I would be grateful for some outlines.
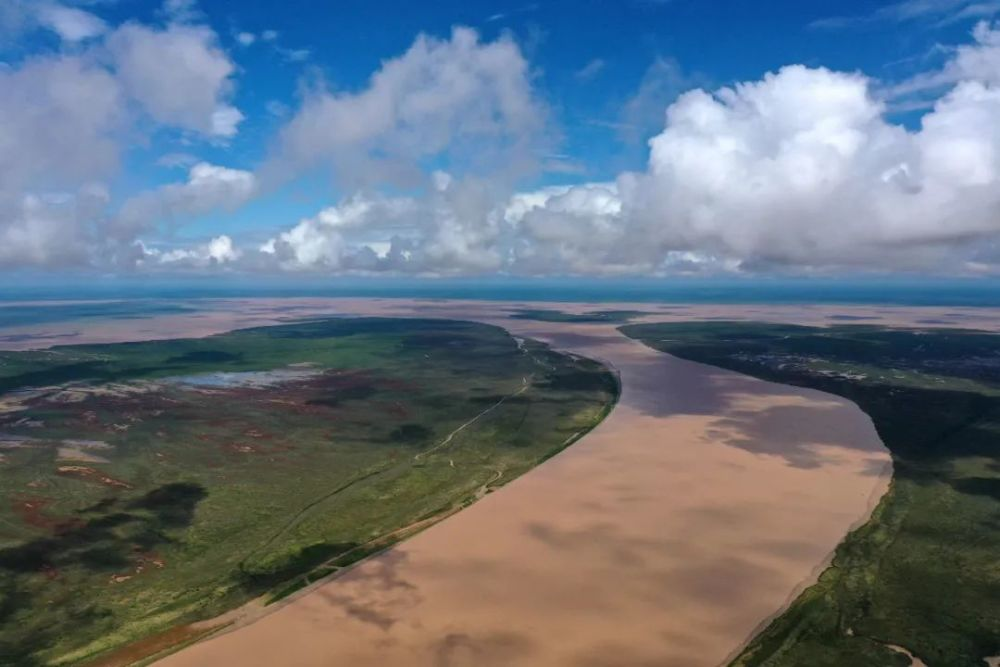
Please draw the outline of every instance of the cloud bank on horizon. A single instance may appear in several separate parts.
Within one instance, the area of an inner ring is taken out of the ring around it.
[[[128,20],[113,24],[80,3],[9,0],[0,9],[0,32],[11,45],[43,32],[56,43],[0,64],[0,269],[88,267],[100,271],[212,271],[422,274],[633,275],[789,272],[908,271],[987,275],[1000,273],[1000,26],[990,23],[980,3],[922,1],[937,22],[961,16],[977,20],[966,43],[947,50],[943,64],[894,82],[817,65],[789,64],[752,79],[714,88],[694,87],[664,105],[642,168],[623,170],[610,180],[544,183],[560,144],[560,122],[525,46],[507,32],[487,40],[474,28],[456,27],[445,37],[418,33],[408,49],[382,61],[360,88],[338,89],[314,74],[303,76],[298,101],[274,101],[268,106],[279,125],[258,159],[207,160],[196,155],[202,149],[222,158],[249,118],[234,100],[238,86],[253,86],[252,74],[238,65],[239,49],[278,41],[277,31],[234,32],[231,49],[191,0],[167,0],[150,21]],[[176,240],[188,221],[247,209],[285,186],[318,177],[324,186],[314,213],[298,220],[272,219],[264,233],[218,233],[190,243]],[[159,163],[188,168],[186,179],[146,186],[121,185],[133,148],[169,131],[181,150],[160,156]],[[591,58],[569,73],[581,87],[607,72],[607,59]],[[818,23],[817,30],[881,19],[877,15]],[[893,5],[899,20],[910,20],[911,0]],[[301,49],[277,51],[289,63],[306,59]],[[907,112],[916,116],[906,125],[893,115]]]

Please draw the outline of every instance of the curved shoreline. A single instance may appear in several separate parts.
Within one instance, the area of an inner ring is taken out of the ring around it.
[[[815,577],[848,530],[870,511],[870,496],[884,489],[884,476],[864,473],[873,458],[889,459],[867,416],[847,401],[819,392],[777,385],[669,357],[606,327],[539,323],[474,312],[449,312],[446,305],[420,310],[421,316],[444,316],[499,324],[512,333],[545,340],[558,349],[608,362],[621,373],[622,389],[618,407],[584,439],[487,498],[333,580],[323,583],[255,623],[196,644],[158,663],[168,667],[233,662],[265,665],[279,657],[300,666],[338,663],[400,665],[610,665],[615,664],[716,665]],[[761,454],[713,441],[729,436],[709,433],[742,428],[725,419],[750,420],[770,407],[794,411],[796,420],[766,424],[757,438],[800,439],[800,417],[814,413],[828,431],[849,423],[840,443],[825,442],[815,430],[817,467],[811,470],[772,452]],[[724,385],[704,407],[686,403],[683,395],[700,380]],[[670,377],[682,378],[667,398],[679,403],[657,414],[658,382]],[[350,314],[406,316],[397,303]],[[685,488],[686,503],[664,487]],[[610,478],[620,487],[608,493],[600,489]],[[860,499],[844,489],[852,485],[864,494]],[[711,400],[730,401],[718,411]],[[746,475],[726,470],[744,465]],[[677,448],[661,445],[677,439]]]
[[[168,665],[292,663],[305,666],[345,662],[394,665],[584,665],[646,664],[711,667],[734,655],[822,573],[843,536],[871,515],[871,496],[885,490],[885,475],[868,472],[873,459],[889,459],[867,416],[852,403],[820,392],[774,384],[671,357],[624,337],[610,325],[576,325],[513,319],[496,303],[318,300],[310,306],[329,314],[365,315],[443,317],[494,323],[517,335],[546,339],[556,348],[596,359],[620,371],[619,404],[602,423],[568,449],[481,501],[416,536],[304,590],[252,624],[228,628],[158,663]],[[165,316],[173,326],[200,336],[234,327],[234,318],[201,315],[187,319]],[[254,324],[272,323],[288,311],[253,311]],[[149,320],[134,324],[140,337],[152,331]],[[844,488],[844,483],[866,491],[862,500]],[[384,582],[398,582],[404,594],[384,588]]]
[[[813,568],[811,572],[792,589],[779,608],[761,620],[754,628],[724,659],[717,663],[717,667],[727,667],[750,645],[753,640],[775,620],[784,614],[805,590],[819,582],[819,577],[830,567],[840,545],[848,535],[868,523],[876,510],[891,489],[894,473],[893,461],[890,457],[881,468],[877,476],[878,481],[871,490],[865,510],[850,526],[841,540],[829,551],[824,559]],[[621,383],[620,373],[611,360],[594,356],[593,358],[613,370]],[[877,433],[870,416],[852,401],[847,401],[863,414],[870,424],[873,431]],[[810,389],[836,400],[847,400],[820,390]],[[561,351],[574,354],[574,350],[553,346]],[[664,352],[657,353],[677,358]],[[882,447],[888,450],[882,442]]]
[[[894,476],[894,465],[890,459],[883,467],[879,474],[879,484],[871,491],[866,512],[857,518],[845,534],[843,539],[830,551],[824,560],[815,567],[808,577],[798,584],[788,596],[779,609],[762,620],[753,630],[717,667],[726,667],[732,664],[753,641],[761,633],[786,612],[803,593],[818,582],[821,575],[832,566],[833,560],[841,544],[851,533],[867,524],[892,487]]]
[[[123,667],[134,664],[154,664],[190,647],[246,628],[302,598],[348,574],[371,559],[379,557],[402,542],[446,519],[501,488],[492,486],[503,477],[503,470],[495,470],[495,476],[484,484],[466,501],[356,547],[360,550],[369,549],[378,543],[379,549],[367,553],[365,557],[318,579],[283,597],[266,602],[267,595],[254,599],[215,617],[175,627],[124,646],[108,655],[86,663],[90,667]],[[536,467],[557,456],[583,438],[613,412],[621,397],[621,383],[619,371],[608,362],[600,361],[615,379],[617,390],[612,400],[604,409],[600,419],[588,428],[576,432],[537,463]],[[511,395],[505,397],[447,436],[446,441],[512,396],[525,391],[526,385]],[[170,645],[162,645],[161,638],[175,634],[180,640]],[[143,651],[143,644],[159,647],[152,651]],[[432,451],[428,450],[415,455],[415,459]],[[121,656],[134,656],[134,659],[123,660]]]

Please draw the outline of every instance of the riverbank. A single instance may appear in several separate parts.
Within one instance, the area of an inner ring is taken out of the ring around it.
[[[597,428],[561,454],[478,503],[330,581],[298,594],[258,621],[202,642],[162,661],[162,665],[239,664],[520,665],[717,665],[814,578],[845,533],[868,513],[885,486],[888,457],[867,417],[851,403],[819,392],[777,385],[660,354],[619,334],[612,326],[512,320],[494,304],[410,303],[387,301],[338,303],[340,313],[456,317],[499,324],[515,334],[546,340],[558,348],[611,363],[620,373],[623,391],[617,408]]]

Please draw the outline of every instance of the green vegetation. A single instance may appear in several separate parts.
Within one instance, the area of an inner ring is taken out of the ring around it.
[[[778,382],[814,388],[849,398],[870,415],[893,457],[895,472],[891,489],[866,525],[850,534],[838,548],[831,567],[782,614],[763,631],[732,664],[747,667],[910,665],[910,659],[894,647],[902,647],[931,667],[984,667],[983,659],[1000,653],[1000,336],[959,330],[910,331],[846,325],[826,329],[757,323],[715,322],[625,326],[621,331],[657,349],[682,357]]]
[[[648,314],[642,311],[622,310],[607,310],[591,311],[580,314],[569,313],[557,310],[543,309],[522,309],[514,312],[510,317],[514,319],[518,319],[565,323],[625,323]]]
[[[33,352],[0,352],[0,665],[80,664],[146,638],[157,650],[195,636],[185,624],[214,616],[260,595],[273,600],[383,548],[521,474],[595,426],[618,395],[615,377],[596,362],[560,354],[534,341],[516,341],[500,328],[464,322],[384,319],[336,319],[238,331],[206,338],[107,345],[68,346]]]

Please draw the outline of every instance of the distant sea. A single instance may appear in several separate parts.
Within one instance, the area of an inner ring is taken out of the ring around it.
[[[332,278],[324,281],[260,280],[230,277],[180,281],[97,279],[91,277],[77,281],[32,280],[10,280],[0,285],[0,327],[105,317],[148,317],[153,315],[210,308],[212,304],[200,300],[237,298],[330,297],[411,298],[589,302],[611,303],[620,302],[705,304],[846,304],[979,307],[1000,307],[1000,280],[907,279],[897,278],[880,280],[814,279],[629,279],[603,280],[560,278],[538,279],[502,278],[474,279],[444,279]],[[50,302],[37,305],[17,305],[13,302]],[[78,301],[59,304],[54,301]]]

